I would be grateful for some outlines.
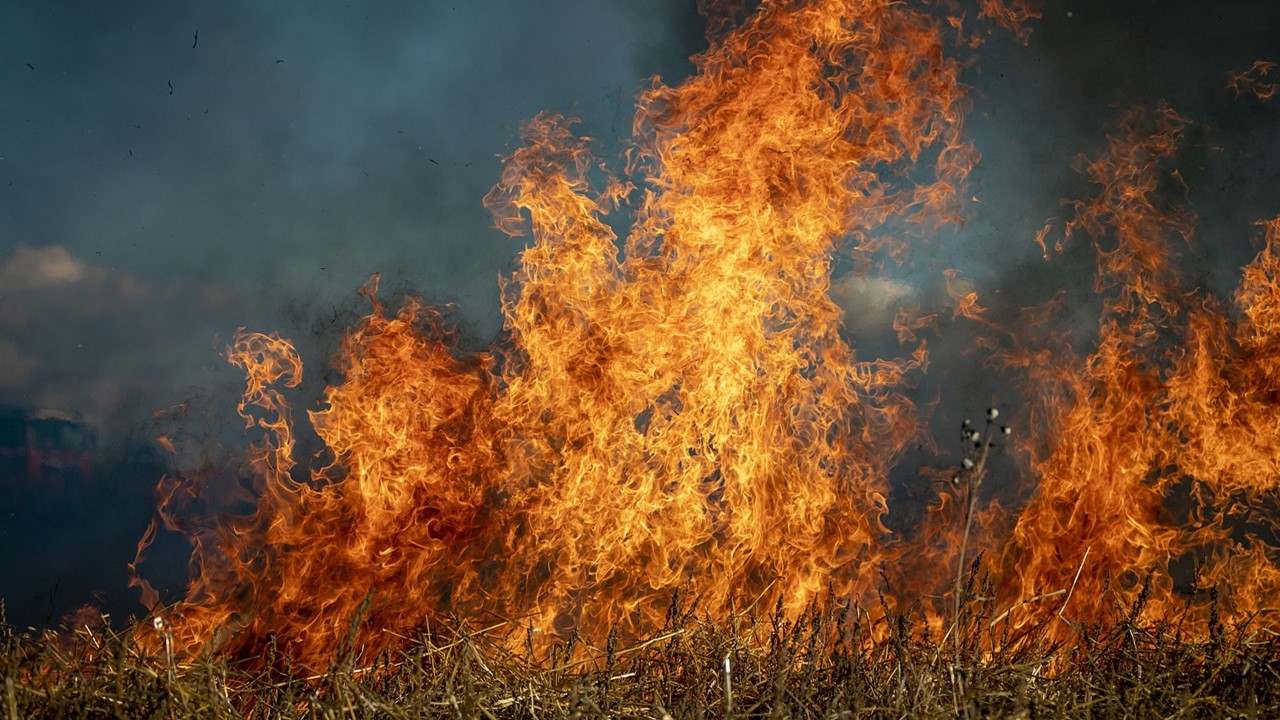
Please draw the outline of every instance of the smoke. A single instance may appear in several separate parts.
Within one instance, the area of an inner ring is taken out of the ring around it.
[[[255,3],[234,1],[201,7],[153,1],[116,6],[10,2],[0,14],[0,245],[0,402],[81,412],[102,437],[100,485],[117,485],[112,495],[29,498],[7,510],[0,529],[5,544],[0,591],[16,624],[49,622],[96,591],[124,588],[124,567],[154,505],[149,493],[165,467],[134,452],[158,432],[151,413],[188,400],[223,413],[191,416],[213,438],[237,424],[228,401],[241,377],[219,354],[236,328],[275,329],[297,340],[316,369],[360,306],[354,291],[374,272],[383,272],[383,286],[457,303],[455,317],[479,343],[499,331],[497,278],[521,247],[494,229],[481,200],[498,176],[498,156],[516,146],[520,122],[547,108],[579,116],[606,158],[615,156],[629,130],[635,92],[653,74],[681,76],[704,40],[695,7],[675,0],[638,3]],[[107,609],[137,610],[133,594],[128,605],[108,595]],[[92,559],[75,547],[94,546]]]
[[[1014,303],[1028,301],[1042,286],[1075,288],[1091,284],[1094,259],[1088,248],[1069,248],[1065,256],[1046,262],[1031,239],[1048,218],[1064,216],[1061,200],[1089,192],[1082,176],[1070,168],[1075,157],[1102,147],[1109,124],[1120,112],[1135,105],[1151,108],[1162,100],[1193,122],[1178,168],[1189,188],[1187,199],[1202,220],[1196,241],[1186,249],[1188,265],[1195,267],[1212,290],[1229,293],[1238,281],[1240,268],[1257,250],[1248,240],[1259,232],[1252,224],[1280,212],[1280,200],[1270,190],[1277,180],[1280,137],[1267,131],[1280,113],[1280,106],[1237,98],[1226,88],[1228,71],[1241,71],[1277,52],[1271,30],[1280,20],[1280,8],[1273,3],[1233,2],[1209,7],[1175,3],[1089,1],[1048,3],[1027,48],[997,38],[969,78],[976,90],[970,130],[984,156],[976,174],[978,205],[972,221],[959,238],[972,275]]]
[[[1241,267],[1258,251],[1256,222],[1280,213],[1280,199],[1273,191],[1280,173],[1280,136],[1268,131],[1280,117],[1280,103],[1237,97],[1227,87],[1227,72],[1247,70],[1255,60],[1276,57],[1273,29],[1280,21],[1280,6],[1258,1],[1214,5],[1089,0],[1082,2],[1042,2],[1043,19],[1033,22],[1028,46],[1000,32],[974,53],[976,62],[965,77],[972,88],[973,105],[967,130],[983,157],[971,177],[972,202],[966,224],[922,244],[911,267],[893,270],[893,280],[910,285],[923,311],[950,317],[953,305],[945,290],[944,271],[954,269],[977,291],[988,321],[1005,328],[1020,328],[1019,311],[1064,293],[1065,303],[1056,321],[1082,348],[1096,337],[1099,301],[1094,292],[1096,252],[1080,237],[1046,258],[1033,239],[1048,220],[1059,221],[1068,214],[1062,202],[1096,192],[1073,166],[1079,155],[1097,153],[1118,114],[1133,106],[1153,108],[1162,100],[1192,122],[1176,168],[1187,184],[1185,201],[1200,219],[1195,236],[1182,250],[1181,267],[1191,282],[1227,298],[1239,283]],[[934,425],[942,460],[955,461],[951,424],[992,404],[1018,403],[1019,392],[1010,377],[988,368],[974,339],[984,332],[979,325],[962,320],[942,324],[938,336],[929,336],[932,364],[919,389],[922,399],[940,399]],[[875,348],[889,353],[891,344],[883,340]]]
[[[296,340],[314,368],[359,306],[353,290],[377,271],[390,291],[406,290],[458,306],[454,316],[479,343],[499,332],[497,279],[522,247],[495,230],[480,201],[500,172],[497,156],[515,146],[519,123],[546,109],[579,116],[604,158],[614,161],[630,128],[635,91],[654,73],[677,79],[706,41],[694,2],[388,3],[257,3],[235,0],[201,8],[153,1],[119,6],[13,3],[0,16],[0,361],[0,401],[79,410],[120,448],[155,410],[240,381],[217,353],[235,328],[275,329]],[[951,317],[943,271],[957,268],[997,323],[1064,287],[1087,305],[1094,265],[1089,249],[1077,245],[1047,262],[1031,239],[1047,218],[1062,215],[1061,200],[1087,191],[1070,160],[1101,145],[1108,120],[1122,107],[1164,99],[1196,124],[1182,171],[1203,224],[1186,262],[1209,288],[1228,293],[1252,252],[1253,221],[1279,212],[1280,137],[1273,133],[1280,104],[1237,99],[1225,89],[1226,73],[1273,54],[1280,5],[1259,1],[1216,4],[1088,1],[1047,3],[1027,47],[999,34],[977,52],[970,132],[984,158],[973,178],[970,222],[932,239],[909,264],[872,277],[842,274],[832,291],[864,356],[901,353],[888,324],[902,304]],[[1007,381],[985,370],[963,319],[928,338],[934,361],[919,390],[922,398],[944,397],[939,424],[1012,395]],[[38,561],[67,577],[82,571],[84,560],[71,551]],[[93,530],[130,549],[141,529],[122,525]],[[0,573],[19,578],[33,556],[15,552]],[[2,594],[48,592],[47,574]],[[153,485],[151,466],[119,481]],[[1096,314],[1077,307],[1082,337]]]
[[[6,198],[0,210],[0,262],[22,263],[15,248],[25,246],[124,277],[160,295],[104,325],[119,341],[107,354],[117,373],[141,367],[160,395],[147,398],[154,410],[179,388],[216,381],[209,341],[242,325],[304,332],[316,318],[346,304],[367,276],[382,271],[387,284],[458,302],[462,319],[484,337],[498,330],[496,278],[519,248],[494,230],[480,200],[496,178],[499,152],[514,145],[519,122],[548,107],[581,116],[588,132],[609,139],[627,135],[634,92],[650,73],[683,73],[698,19],[692,9],[670,0],[637,9],[630,3],[463,4],[397,3],[366,7],[338,2],[270,5],[234,2],[200,10],[152,2],[110,9],[22,4],[7,9],[0,45],[0,90],[5,96],[0,172]],[[104,374],[100,357],[9,386],[7,400],[43,402],[50,395],[97,418],[121,419],[118,405],[56,388],[76,374]],[[47,362],[67,349],[43,343],[53,332],[33,332],[21,339],[23,355]],[[197,351],[152,363],[177,343]],[[61,322],[47,309],[46,328]]]

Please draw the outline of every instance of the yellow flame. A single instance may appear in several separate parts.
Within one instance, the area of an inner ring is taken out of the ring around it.
[[[949,593],[963,545],[996,555],[996,598],[1020,627],[1042,622],[1071,603],[1072,617],[1089,620],[1135,598],[1147,570],[1159,572],[1146,597],[1151,613],[1175,613],[1182,598],[1169,573],[1187,558],[1202,560],[1199,585],[1227,588],[1225,611],[1244,618],[1280,590],[1275,550],[1258,537],[1279,476],[1280,220],[1267,225],[1266,248],[1247,269],[1233,310],[1188,286],[1176,270],[1176,241],[1195,227],[1191,212],[1161,200],[1182,178],[1168,169],[1187,121],[1168,109],[1125,113],[1103,152],[1079,165],[1099,192],[1072,203],[1057,250],[1084,235],[1095,245],[1103,309],[1097,343],[1081,354],[1050,328],[1062,298],[1022,314],[1027,327],[1000,329],[956,270],[943,273],[958,318],[973,324],[992,361],[1024,376],[1029,390],[1019,451],[1038,488],[1022,511],[943,494],[915,539],[890,542],[883,524],[889,472],[914,442],[929,443],[907,390],[929,362],[922,334],[939,316],[902,308],[892,326],[911,351],[901,360],[860,361],[842,334],[842,312],[829,296],[834,259],[844,253],[862,268],[905,259],[909,240],[961,219],[964,182],[978,156],[961,134],[968,102],[944,43],[965,24],[885,0],[767,2],[751,17],[720,7],[693,77],[674,87],[656,81],[640,95],[625,176],[611,174],[564,117],[545,113],[530,121],[487,201],[500,230],[531,237],[501,295],[506,339],[483,353],[461,353],[440,312],[411,298],[391,312],[377,298],[377,279],[363,290],[374,310],[348,332],[333,362],[340,376],[308,418],[330,460],[308,471],[295,465],[296,437],[284,389],[299,385],[303,366],[292,345],[277,336],[240,332],[227,354],[248,378],[240,414],[262,437],[250,453],[252,511],[193,521],[204,487],[199,479],[167,478],[161,484],[161,520],[194,543],[191,586],[165,626],[165,641],[188,653],[213,646],[251,656],[272,638],[303,663],[324,663],[355,629],[360,645],[375,652],[427,623],[450,615],[504,623],[510,638],[642,633],[661,627],[673,591],[688,591],[714,616],[753,604],[796,615],[812,603],[870,600],[884,571],[899,593]],[[981,16],[1016,29],[1034,14],[1021,2],[981,1]],[[635,198],[635,222],[625,238],[616,237],[605,216]],[[1017,604],[1054,590],[1064,603]],[[940,602],[929,620],[940,631],[949,604]],[[1201,604],[1190,612],[1193,626],[1211,621]],[[1048,227],[1034,239],[1049,258]]]

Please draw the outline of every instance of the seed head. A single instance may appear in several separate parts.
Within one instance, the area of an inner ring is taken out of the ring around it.
[[[971,459],[966,457],[962,461],[963,467],[967,470],[972,470],[974,467],[974,463]]]
[[[999,414],[998,408],[992,407],[987,410],[987,416],[989,420],[993,420],[997,418]]]

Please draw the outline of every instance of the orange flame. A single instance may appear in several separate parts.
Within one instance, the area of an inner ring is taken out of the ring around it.
[[[1227,88],[1233,91],[1234,95],[1237,99],[1246,94],[1251,95],[1260,100],[1268,100],[1280,94],[1280,82],[1268,80],[1277,67],[1277,63],[1263,60],[1257,60],[1252,65],[1249,70],[1237,72],[1231,71],[1227,73],[1228,79]]]
[[[1024,44],[1028,43],[1030,36],[1029,22],[1042,16],[1039,10],[1035,9],[1028,0],[979,0],[980,11],[978,15],[982,18],[993,20],[997,25],[1014,34],[1015,38]]]
[[[1147,573],[1153,574],[1143,599],[1151,616],[1177,616],[1187,611],[1187,629],[1208,623],[1208,605],[1189,604],[1187,590],[1175,592],[1179,564],[1199,567],[1197,579],[1184,572],[1180,582],[1219,588],[1239,618],[1259,609],[1259,625],[1274,627],[1278,619],[1266,599],[1280,588],[1276,554],[1257,529],[1276,526],[1263,509],[1275,503],[1277,459],[1276,413],[1268,353],[1276,327],[1269,316],[1280,285],[1276,256],[1277,224],[1268,226],[1267,247],[1247,269],[1236,301],[1244,319],[1232,322],[1228,309],[1184,283],[1176,269],[1177,238],[1190,238],[1195,218],[1183,207],[1162,204],[1162,186],[1182,187],[1179,173],[1163,168],[1175,153],[1187,121],[1163,105],[1152,116],[1138,111],[1126,112],[1103,154],[1081,163],[1090,180],[1101,189],[1095,198],[1071,203],[1075,214],[1065,225],[1066,238],[1082,232],[1092,238],[1098,253],[1098,290],[1106,298],[1096,348],[1078,359],[1066,348],[1057,348],[1048,364],[1023,362],[1033,387],[1033,423],[1045,433],[1026,449],[1041,485],[1021,515],[1003,555],[1007,602],[1070,586],[1072,616],[1093,621],[1137,600]]]
[[[189,653],[215,647],[250,656],[271,640],[305,663],[323,663],[345,642],[376,652],[437,619],[452,616],[505,624],[509,638],[646,633],[661,626],[673,592],[688,590],[714,616],[757,604],[795,614],[833,598],[862,602],[876,595],[882,571],[898,593],[946,594],[972,547],[996,556],[996,599],[1020,627],[1058,617],[1091,621],[1136,598],[1145,572],[1157,572],[1146,596],[1150,613],[1173,614],[1191,591],[1179,568],[1200,562],[1196,588],[1223,587],[1226,612],[1245,618],[1280,588],[1272,518],[1280,459],[1280,248],[1280,219],[1266,226],[1266,248],[1245,271],[1234,310],[1185,283],[1176,269],[1177,241],[1193,234],[1193,213],[1162,198],[1186,189],[1172,162],[1187,121],[1166,107],[1125,113],[1102,153],[1079,161],[1098,195],[1070,203],[1061,239],[1049,245],[1050,225],[1034,238],[1047,258],[1083,235],[1094,244],[1102,312],[1097,341],[1084,353],[1051,326],[1065,299],[1022,311],[1018,329],[1000,329],[973,284],[944,271],[954,315],[975,326],[991,362],[1023,377],[1029,392],[1016,450],[1035,492],[1018,513],[1011,502],[944,490],[915,538],[892,538],[883,525],[890,473],[910,446],[931,444],[908,390],[930,362],[922,335],[940,316],[901,308],[892,326],[910,353],[897,360],[860,361],[842,333],[843,313],[828,295],[837,254],[861,268],[907,260],[908,241],[962,220],[963,185],[978,156],[962,135],[967,100],[943,40],[964,25],[888,0],[769,2],[745,19],[740,3],[708,8],[710,49],[696,58],[697,74],[676,87],[656,81],[640,95],[625,177],[613,175],[563,117],[547,113],[531,120],[486,202],[504,233],[532,235],[501,295],[506,337],[484,353],[461,353],[441,313],[410,297],[392,312],[377,298],[377,277],[363,291],[374,310],[347,333],[333,361],[341,378],[308,415],[326,458],[316,468],[299,467],[287,390],[300,384],[303,364],[291,344],[277,336],[240,332],[226,355],[248,378],[240,415],[260,436],[227,511],[211,514],[211,480],[173,477],[161,481],[160,521],[193,542],[191,585],[159,627],[166,647]],[[1023,3],[986,0],[979,15],[1017,30],[1034,15]],[[618,239],[604,217],[637,196],[631,233]],[[1211,622],[1203,604],[1188,610],[1193,626]],[[953,611],[948,600],[929,619],[937,629]],[[1280,629],[1280,614],[1267,611],[1257,621]],[[1061,601],[1019,604],[1050,592]],[[951,472],[924,472],[945,487]]]
[[[227,356],[249,375],[241,414],[264,433],[252,459],[257,509],[193,531],[195,578],[169,629],[179,647],[194,650],[214,642],[247,654],[273,635],[305,662],[325,659],[368,599],[364,644],[375,649],[441,615],[496,617],[549,636],[569,631],[634,633],[660,626],[674,590],[687,587],[714,614],[751,601],[795,614],[829,590],[855,599],[871,592],[882,545],[888,469],[917,433],[915,408],[904,392],[909,375],[927,362],[923,344],[905,360],[860,362],[840,333],[842,313],[828,296],[832,257],[838,251],[864,258],[901,253],[905,233],[923,234],[960,217],[957,192],[977,157],[960,135],[966,100],[935,18],[893,1],[774,2],[712,41],[692,78],[673,88],[656,81],[640,98],[628,170],[644,189],[632,232],[621,244],[602,218],[633,190],[597,163],[563,117],[535,117],[487,201],[501,230],[516,236],[530,224],[533,238],[502,295],[508,342],[478,356],[457,353],[438,313],[410,299],[392,316],[367,289],[375,310],[350,332],[335,358],[344,381],[329,388],[310,421],[335,460],[306,479],[295,479],[293,426],[277,383],[297,384],[302,368],[292,347],[278,337],[240,333]],[[169,493],[161,510],[172,526],[193,493]]]
[[[987,310],[979,304],[978,292],[970,289],[973,284],[959,277],[959,271],[955,269],[946,269],[943,273],[947,292],[955,304],[952,318],[962,317],[972,320],[980,320]]]

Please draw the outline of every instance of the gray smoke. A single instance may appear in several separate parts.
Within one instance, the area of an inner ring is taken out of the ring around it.
[[[705,40],[693,0],[509,2],[228,2],[215,4],[14,2],[0,9],[0,373],[0,402],[77,410],[99,429],[117,462],[112,479],[128,488],[75,506],[137,506],[159,470],[153,457],[136,458],[152,412],[200,396],[227,413],[239,376],[217,353],[237,327],[273,330],[300,342],[313,384],[340,328],[361,310],[353,291],[374,272],[383,272],[383,286],[453,303],[470,339],[480,344],[498,332],[497,281],[522,246],[493,229],[480,200],[498,176],[500,155],[516,146],[519,123],[546,109],[577,116],[611,161],[629,132],[635,93],[650,75],[678,81]],[[1164,99],[1196,123],[1182,168],[1203,225],[1186,263],[1209,288],[1229,293],[1252,252],[1253,221],[1280,213],[1280,101],[1237,100],[1225,89],[1226,73],[1279,54],[1280,4],[1265,0],[1212,3],[1090,0],[1047,3],[1026,48],[999,34],[978,52],[970,130],[984,158],[970,189],[977,198],[969,225],[937,238],[912,267],[863,281],[842,277],[833,289],[864,357],[901,353],[884,324],[904,302],[951,317],[941,271],[956,268],[997,320],[1062,288],[1084,295],[1092,285],[1093,259],[1081,245],[1046,263],[1031,238],[1066,198],[1088,191],[1069,161],[1102,145],[1108,120],[1122,107]],[[12,516],[1,527],[0,589],[16,622],[43,622],[54,610],[84,601],[86,587],[116,591],[146,514],[97,521],[63,504],[43,515]],[[967,325],[944,321],[921,397],[941,397],[940,424],[1010,397],[1009,381],[984,370]],[[75,548],[88,543],[118,550],[91,561],[113,573],[94,575]],[[79,533],[80,544],[31,537],[34,530]]]

